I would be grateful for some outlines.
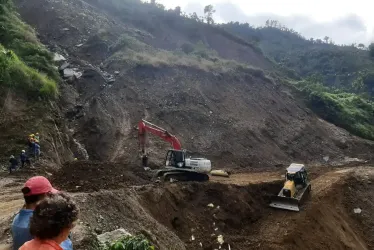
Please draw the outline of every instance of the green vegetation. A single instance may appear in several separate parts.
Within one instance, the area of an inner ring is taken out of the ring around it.
[[[354,45],[335,45],[327,35],[323,39],[306,39],[295,31],[283,26],[275,20],[268,20],[264,27],[254,28],[247,23],[243,24],[231,22],[220,26],[233,33],[255,43],[263,50],[264,54],[271,58],[276,62],[286,78],[297,80],[293,86],[303,93],[311,109],[322,118],[355,134],[364,138],[374,140],[374,64],[371,57],[374,57],[374,44],[366,48],[364,44]]]
[[[39,73],[38,71],[28,66],[22,61],[21,61],[13,51],[7,51],[4,47],[0,45],[0,84],[10,87],[14,87],[15,89],[22,90],[26,93],[31,96],[36,96],[40,95],[44,97],[55,97],[57,94],[57,88],[56,83],[44,75]]]
[[[109,247],[105,248],[107,250],[153,250],[156,248],[142,235],[138,236],[127,236],[124,238],[111,244]]]
[[[374,103],[353,93],[347,93],[336,89],[334,90],[321,84],[315,77],[310,77],[305,80],[297,82],[294,86],[304,94],[307,98],[307,100],[311,109],[324,119],[341,127],[346,129],[352,133],[367,139],[374,140]]]
[[[14,8],[11,0],[0,0],[0,47],[0,84],[20,90],[21,90],[29,96],[33,96],[56,97],[58,92],[56,83],[59,79],[58,73],[54,66],[52,54],[38,42],[34,30],[20,20]]]
[[[351,83],[356,77],[358,72],[364,69],[374,69],[374,65],[367,50],[363,44],[355,45],[335,45],[327,35],[324,39],[312,39],[307,40],[295,31],[283,26],[274,20],[268,20],[265,27],[253,27],[246,23],[242,24],[237,22],[233,23],[222,24],[221,27],[247,40],[257,44],[268,57],[272,59],[281,66],[289,68],[295,71],[300,77],[307,77],[319,73],[322,77],[322,82],[326,85],[343,89],[349,92],[354,92]]]

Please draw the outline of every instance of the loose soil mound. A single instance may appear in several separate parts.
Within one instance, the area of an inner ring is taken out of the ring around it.
[[[104,189],[117,189],[133,185],[146,185],[151,179],[151,175],[146,172],[140,167],[131,167],[123,164],[113,163],[104,163],[84,161],[80,161],[78,162],[71,162],[66,164],[53,175],[52,180],[53,184],[60,189],[72,192],[81,192],[98,191]]]
[[[224,185],[217,183],[171,185],[161,189],[147,190],[141,193],[143,207],[147,208],[157,220],[175,232],[187,245],[187,249],[218,249],[217,237],[221,234],[230,248],[244,250],[255,249],[367,249],[373,241],[372,234],[363,232],[361,228],[362,222],[370,233],[373,221],[370,217],[370,202],[362,195],[351,200],[358,206],[359,203],[366,211],[355,224],[353,209],[347,207],[345,199],[344,187],[351,182],[345,178],[355,169],[345,169],[328,172],[312,181],[312,195],[302,207],[302,211],[298,213],[268,208],[269,194],[276,194],[282,185],[281,181],[276,182],[252,184],[248,186]],[[223,244],[221,249],[229,249],[227,245]],[[208,207],[211,202],[215,207]]]
[[[361,229],[363,237],[367,243],[369,249],[374,249],[374,221],[373,217],[374,211],[374,168],[369,171],[363,172],[360,170],[358,170],[355,175],[348,179],[347,183],[344,187],[343,201],[348,212],[353,215],[354,222],[355,228]],[[358,209],[357,208],[361,209],[361,213],[354,214],[354,209]]]
[[[246,186],[226,185],[218,183],[192,183],[174,184],[161,188],[154,188],[140,192],[141,202],[156,219],[171,230],[175,231],[180,238],[187,244],[187,249],[219,249],[218,236],[222,235],[225,242],[230,244],[231,249],[246,249],[245,240],[252,230],[253,224],[266,218],[271,210],[268,207],[270,195],[279,191],[282,181],[272,182]],[[231,239],[242,236],[240,241],[235,242]],[[222,249],[228,249],[227,243],[222,245]]]

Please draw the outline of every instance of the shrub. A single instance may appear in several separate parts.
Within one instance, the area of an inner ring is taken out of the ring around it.
[[[324,119],[347,130],[353,134],[360,136],[364,138],[374,140],[374,103],[356,94],[348,93],[326,87],[318,82],[314,82],[310,80],[302,81],[295,84],[296,88],[302,92],[307,98],[309,105],[314,112]]]
[[[138,236],[128,236],[120,240],[115,242],[110,245],[109,250],[153,250],[156,248],[142,235]]]
[[[45,75],[41,74],[36,70],[28,66],[18,58],[18,57],[12,50],[6,50],[0,43],[0,85],[4,85],[15,89],[24,91],[31,97],[43,96],[44,97],[53,98],[57,96],[58,92],[56,83]]]
[[[45,47],[40,44],[35,34],[35,31],[29,26],[20,20],[14,8],[11,0],[0,0],[0,43],[6,48],[15,52],[20,59],[27,65],[35,69],[48,75],[52,79],[59,82],[59,76],[57,71],[54,67],[53,56]]]

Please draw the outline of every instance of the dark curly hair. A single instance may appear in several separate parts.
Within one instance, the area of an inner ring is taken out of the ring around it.
[[[30,233],[35,237],[42,239],[52,239],[58,236],[62,231],[64,229],[72,227],[74,222],[78,219],[79,210],[75,203],[72,201],[71,197],[66,194],[62,193],[51,195],[46,198],[39,203],[36,207],[30,220]]]

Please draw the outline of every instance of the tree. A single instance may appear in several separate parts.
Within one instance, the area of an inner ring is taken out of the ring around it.
[[[327,37],[326,35],[323,40],[327,43],[328,43],[329,39],[328,35]]]
[[[374,58],[374,43],[371,43],[369,46],[369,53],[370,57]]]
[[[179,6],[178,5],[175,9],[175,13],[179,16],[181,15],[181,7]]]
[[[208,5],[206,6],[205,6],[204,10],[205,18],[208,24],[212,24],[214,23],[213,16],[213,14],[217,11],[215,11],[213,6],[212,5]]]
[[[364,49],[365,47],[365,45],[361,43],[359,45],[358,43],[358,48]]]
[[[151,4],[154,5],[156,5],[156,0],[151,0]]]
[[[192,15],[191,13],[190,16],[191,19],[196,21],[197,22],[201,21],[200,20],[200,19],[195,11]]]

